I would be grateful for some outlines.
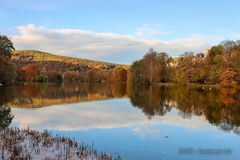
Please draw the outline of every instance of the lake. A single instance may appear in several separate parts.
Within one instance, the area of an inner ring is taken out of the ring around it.
[[[89,145],[93,145],[97,151],[110,153],[113,155],[121,155],[122,159],[127,160],[143,160],[176,159],[184,160],[191,159],[197,160],[200,159],[219,159],[226,160],[239,159],[240,155],[240,91],[236,89],[222,88],[200,87],[163,86],[141,87],[135,87],[125,84],[95,84],[82,83],[78,84],[41,84],[17,85],[10,87],[6,87],[0,86],[0,106],[8,106],[12,109],[7,111],[0,109],[0,126],[6,126],[24,128],[29,127],[38,131],[48,130],[54,134],[60,134],[65,136],[74,138],[79,141]],[[9,120],[10,115],[14,116],[12,120]]]

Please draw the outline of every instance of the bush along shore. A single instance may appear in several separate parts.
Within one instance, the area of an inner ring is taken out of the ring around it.
[[[79,144],[76,140],[68,138],[58,135],[53,135],[47,131],[41,132],[29,129],[9,128],[5,128],[7,129],[0,130],[0,160],[9,160],[7,159],[16,160],[28,160],[32,159],[41,160],[50,160],[54,159],[59,160],[107,160],[121,160],[121,156],[113,157],[112,155],[104,153],[99,153],[91,147],[84,144]]]

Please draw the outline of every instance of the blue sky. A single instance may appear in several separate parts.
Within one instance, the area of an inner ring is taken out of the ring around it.
[[[90,1],[72,0],[57,0],[53,1],[45,0],[0,0],[0,22],[0,32],[9,36],[13,39],[17,49],[34,49],[52,52],[57,54],[115,62],[118,63],[131,63],[133,60],[141,58],[148,48],[152,47],[159,51],[167,51],[171,56],[176,56],[185,51],[203,52],[207,48],[214,44],[226,39],[240,39],[240,23],[239,19],[240,15],[240,1],[236,0],[143,0],[94,0]],[[64,46],[65,48],[58,46]]]

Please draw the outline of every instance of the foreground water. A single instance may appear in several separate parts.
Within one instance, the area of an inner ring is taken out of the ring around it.
[[[116,155],[120,154],[123,159],[131,160],[133,159],[142,160],[149,159],[153,160],[166,159],[238,159],[240,155],[240,92],[235,89],[216,89],[207,87],[203,88],[176,87],[156,86],[148,88],[134,88],[125,84],[62,84],[62,85],[50,84],[46,85],[35,84],[31,85],[17,85],[14,87],[0,88],[0,105],[12,107],[9,111],[0,110],[1,114],[0,125],[5,126],[24,128],[29,127],[36,130],[48,130],[54,134],[60,134],[65,136],[74,138],[79,141],[93,146],[99,151],[110,153]],[[11,115],[14,116],[12,120]]]

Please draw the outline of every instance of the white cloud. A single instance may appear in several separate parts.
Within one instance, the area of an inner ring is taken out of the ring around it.
[[[153,48],[159,51],[167,51],[170,55],[175,56],[179,55],[185,51],[193,51],[198,52],[203,51],[210,46],[209,41],[210,37],[206,36],[196,35],[185,38],[166,41],[145,39],[142,39],[135,36],[127,35],[123,35],[111,33],[100,33],[87,30],[75,29],[53,29],[29,24],[29,25],[17,27],[18,33],[17,35],[13,35],[12,38],[17,49],[31,49],[44,51],[52,53],[83,58],[109,61],[119,63],[130,63],[137,59],[141,58],[149,48]],[[155,31],[153,31],[153,33],[158,33]]]

